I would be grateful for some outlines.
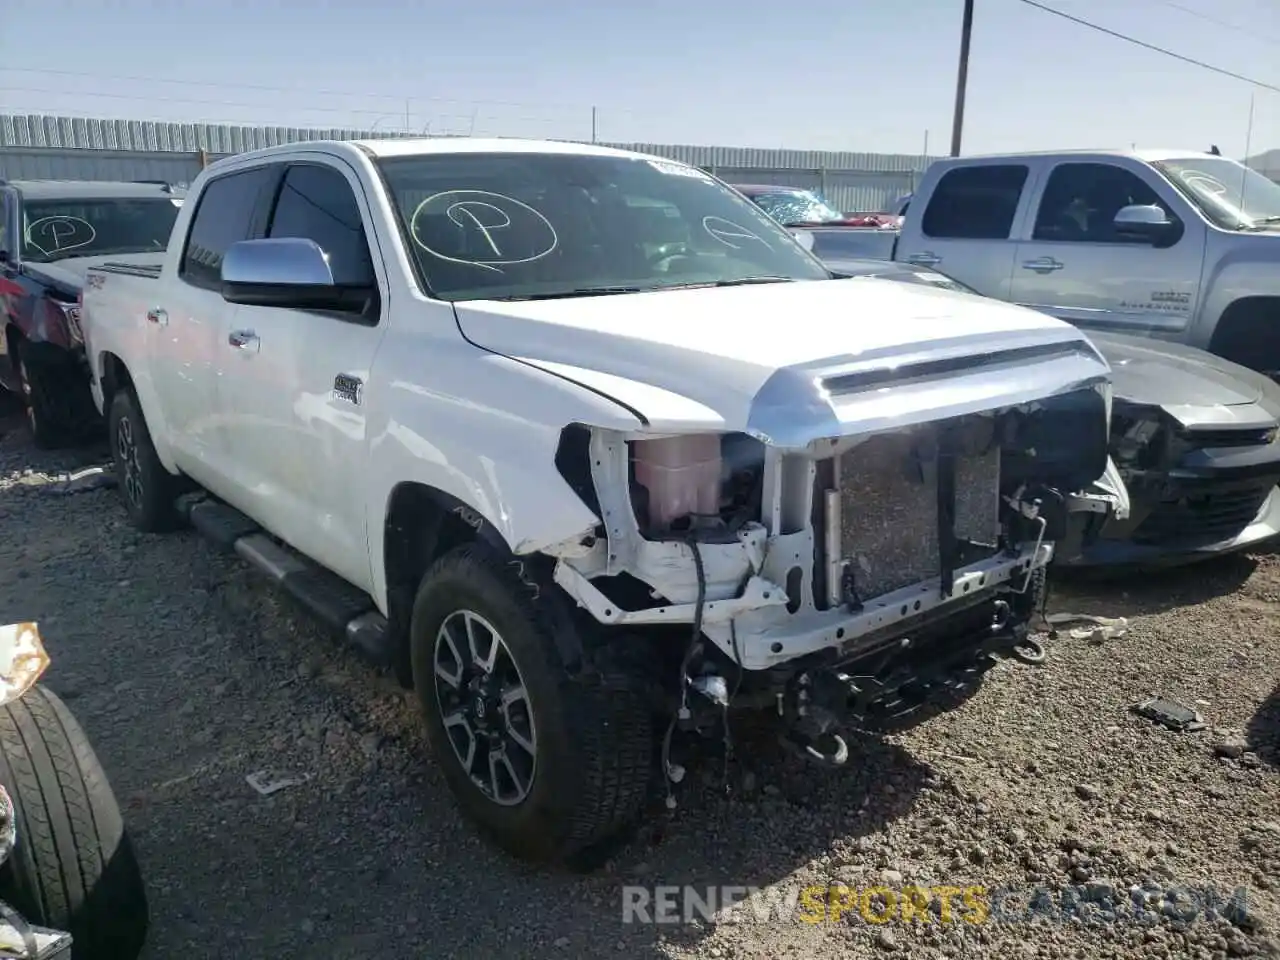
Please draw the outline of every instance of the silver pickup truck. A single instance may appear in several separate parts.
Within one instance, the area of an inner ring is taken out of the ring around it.
[[[1076,151],[959,158],[935,162],[926,172],[891,252],[892,259],[939,269],[988,296],[1029,306],[1086,328],[1156,337],[1192,345],[1274,377],[1280,373],[1280,186],[1229,158],[1190,151],[1145,150],[1137,151]],[[882,232],[874,241],[889,244]]]

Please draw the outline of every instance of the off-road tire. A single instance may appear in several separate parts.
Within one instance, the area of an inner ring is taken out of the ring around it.
[[[15,343],[16,351],[13,360],[21,388],[21,398],[26,408],[27,420],[36,448],[50,450],[66,447],[76,439],[76,425],[70,422],[65,393],[77,386],[56,367],[34,360],[25,340],[18,339]]]
[[[108,431],[117,482],[130,522],[137,529],[144,532],[164,532],[176,528],[182,522],[174,501],[183,490],[181,478],[169,473],[158,458],[136,394],[130,386],[115,393],[111,403],[108,418]],[[126,429],[134,452],[133,456],[124,447]]]
[[[38,684],[16,701],[0,708],[0,778],[16,810],[16,846],[0,870],[0,898],[15,908],[28,922],[71,933],[74,960],[133,960],[142,949],[148,928],[148,905],[140,870],[107,777],[83,731],[61,699]]]
[[[646,801],[653,768],[654,728],[642,680],[605,651],[599,651],[581,671],[572,675],[561,660],[545,600],[520,577],[518,563],[477,542],[456,548],[439,559],[423,577],[415,598],[410,629],[410,651],[414,682],[433,752],[464,815],[491,841],[517,859],[580,868],[590,865],[591,851],[624,833],[638,819]],[[499,631],[527,688],[537,733],[536,770],[529,795],[516,806],[499,806],[472,783],[445,732],[434,678],[435,635],[448,616],[465,608],[483,617]]]

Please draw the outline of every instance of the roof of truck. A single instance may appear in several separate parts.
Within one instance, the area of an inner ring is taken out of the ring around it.
[[[0,181],[0,185],[13,187],[27,200],[98,199],[121,198],[146,198],[150,197],[172,199],[175,195],[175,188],[154,182],[54,180],[10,180]]]
[[[1122,156],[1135,158],[1149,163],[1175,159],[1203,158],[1222,159],[1230,159],[1198,150],[1163,148],[1131,149],[1098,148],[1089,149],[1049,150],[967,155],[954,158],[946,158],[945,162],[960,163],[970,160],[1014,159],[1087,155],[1098,156]]]
[[[317,149],[342,155],[354,148],[376,158],[391,158],[429,154],[502,153],[534,153],[664,160],[660,157],[612,148],[573,142],[513,138],[421,137],[347,141],[327,140],[307,141],[276,145],[222,159],[215,163],[219,167],[238,161],[262,159],[277,155]]]

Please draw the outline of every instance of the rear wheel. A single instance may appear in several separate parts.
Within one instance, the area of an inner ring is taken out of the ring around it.
[[[490,839],[513,856],[532,861],[570,861],[618,835],[638,817],[646,798],[651,772],[653,736],[650,710],[633,672],[605,663],[571,676],[562,662],[544,605],[501,556],[477,543],[446,553],[424,576],[415,601],[411,625],[413,679],[436,758],[464,814]]]
[[[136,395],[131,388],[127,387],[113,395],[108,420],[108,428],[116,476],[128,516],[134,527],[145,532],[163,532],[174,528],[181,522],[175,502],[182,489],[181,479],[167,471],[158,458]]]
[[[73,960],[131,960],[140,954],[148,928],[148,905],[140,870],[108,780],[82,729],[59,698],[38,684],[17,700],[0,708],[0,778],[13,806],[16,834],[14,849],[0,869],[0,898],[12,905],[28,922],[68,932],[73,936]]]

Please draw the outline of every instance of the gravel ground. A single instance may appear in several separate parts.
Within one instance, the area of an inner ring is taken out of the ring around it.
[[[671,817],[660,811],[634,842],[599,873],[581,878],[523,869],[489,850],[461,823],[422,737],[414,706],[394,682],[330,640],[246,567],[189,533],[145,537],[129,530],[113,489],[66,493],[66,473],[105,461],[103,451],[50,454],[32,450],[19,418],[0,424],[0,616],[38,620],[54,661],[45,680],[75,711],[107,768],[137,845],[150,890],[153,924],[148,957],[560,956],[794,958],[909,956],[1170,957],[1280,956],[1280,557],[1263,553],[1142,580],[1057,585],[1052,608],[1130,617],[1129,634],[1097,644],[1061,635],[1043,666],[1005,662],[967,703],[902,735],[857,743],[847,773],[802,767],[765,737],[742,730],[726,799],[719,762],[694,765]],[[754,885],[782,893],[808,886],[982,885],[1044,894],[1059,907],[1072,891],[1129,904],[1133,886],[1145,883],[1156,901],[1141,917],[1124,908],[1110,921],[1086,908],[1075,916],[1018,923],[1017,898],[1004,901],[1008,922],[975,924],[953,917],[874,925],[858,913],[824,923],[731,921],[660,926],[622,923],[621,885]],[[1129,704],[1157,693],[1199,705],[1209,728],[1177,734],[1130,713]],[[1224,892],[1248,888],[1247,913],[1230,908],[1187,922],[1182,906],[1153,891],[1208,885]],[[263,799],[244,778],[264,767],[304,775],[307,781]]]

